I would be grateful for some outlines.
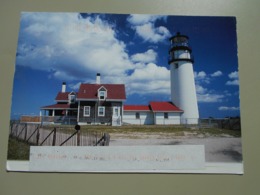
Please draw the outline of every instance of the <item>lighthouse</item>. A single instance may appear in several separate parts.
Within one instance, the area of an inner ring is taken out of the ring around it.
[[[198,124],[199,115],[198,108],[196,93],[194,77],[193,66],[194,60],[192,54],[192,50],[189,44],[189,36],[183,35],[178,32],[175,36],[171,37],[170,40],[171,45],[169,51],[169,60],[168,62],[170,66],[171,90],[171,99],[174,104],[184,111],[181,117],[181,124]]]

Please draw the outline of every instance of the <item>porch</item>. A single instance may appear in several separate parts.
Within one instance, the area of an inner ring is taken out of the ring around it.
[[[41,116],[41,123],[46,124],[57,124],[72,125],[76,125],[77,123],[77,116]]]

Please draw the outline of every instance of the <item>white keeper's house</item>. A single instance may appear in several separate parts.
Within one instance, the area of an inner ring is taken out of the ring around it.
[[[193,69],[193,64],[194,60],[191,53],[192,51],[188,44],[189,38],[185,35],[178,33],[176,35],[170,38],[171,46],[169,52],[170,77],[171,83],[171,102],[156,102],[152,101],[147,105],[123,105],[126,99],[125,84],[101,84],[101,75],[98,73],[96,77],[96,83],[92,84],[81,84],[78,92],[71,91],[69,92],[66,91],[66,83],[63,83],[60,91],[55,98],[56,104],[41,107],[41,121],[44,123],[58,123],[63,124],[70,123],[75,123],[81,125],[104,124],[118,126],[124,124],[147,125],[161,125],[184,124],[198,124],[199,117]]]

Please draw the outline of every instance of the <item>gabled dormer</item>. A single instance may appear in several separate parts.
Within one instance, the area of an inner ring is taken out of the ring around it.
[[[69,104],[73,104],[76,103],[76,93],[72,91],[72,93],[71,91],[68,95],[68,102]]]
[[[100,100],[105,100],[107,97],[107,89],[103,86],[102,86],[98,89],[97,93],[99,101]]]

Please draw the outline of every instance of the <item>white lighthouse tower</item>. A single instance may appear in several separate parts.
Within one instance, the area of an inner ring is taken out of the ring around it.
[[[178,32],[176,35],[170,38],[171,46],[169,52],[169,59],[171,78],[171,98],[173,103],[177,106],[184,111],[181,117],[181,124],[198,124],[199,115],[198,108],[194,78],[193,65],[194,60],[191,54],[192,51],[188,44],[189,39],[187,35],[182,35]]]

